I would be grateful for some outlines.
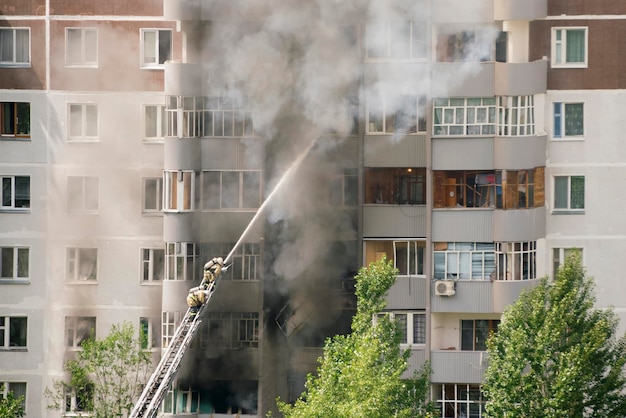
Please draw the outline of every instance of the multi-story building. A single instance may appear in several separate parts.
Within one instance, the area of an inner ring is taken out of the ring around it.
[[[598,307],[615,306],[625,329],[624,287],[616,277],[625,234],[617,212],[624,168],[619,130],[620,105],[626,96],[619,70],[623,52],[618,45],[626,8],[610,1],[524,0],[391,1],[369,6],[322,1],[300,4],[189,0],[91,1],[6,1],[0,8],[0,175],[3,184],[0,217],[0,384],[25,398],[27,417],[70,415],[81,410],[80,393],[67,393],[65,411],[48,411],[44,390],[64,375],[63,365],[89,336],[104,337],[112,325],[126,320],[146,332],[155,360],[167,346],[186,308],[185,293],[200,280],[203,263],[218,255],[233,261],[215,293],[206,318],[162,406],[165,416],[262,416],[275,409],[275,398],[292,401],[301,393],[306,374],[314,371],[324,337],[348,331],[354,304],[351,279],[358,268],[384,256],[393,260],[400,274],[388,297],[388,309],[405,330],[404,345],[412,352],[407,376],[427,361],[433,366],[432,395],[444,417],[481,416],[484,400],[479,389],[488,363],[485,343],[507,306],[544,275],[550,275],[570,252],[580,252],[589,274],[596,278]]]

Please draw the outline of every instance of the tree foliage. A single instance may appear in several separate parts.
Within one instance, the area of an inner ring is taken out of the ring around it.
[[[306,390],[292,406],[279,400],[278,408],[285,418],[353,418],[424,417],[435,410],[433,405],[426,401],[429,391],[430,368],[426,365],[411,380],[400,379],[406,368],[410,351],[400,349],[400,333],[396,331],[395,323],[386,316],[379,316],[377,321],[372,321],[373,317],[385,308],[385,295],[395,280],[397,272],[392,263],[384,259],[361,269],[356,278],[357,311],[352,323],[352,332],[348,335],[338,335],[326,340],[316,376],[310,374],[305,385]]]
[[[5,418],[22,418],[24,415],[24,407],[23,405],[24,399],[23,395],[18,398],[16,398],[10,390],[5,398],[0,398],[0,417]],[[0,392],[4,391],[3,390],[3,386],[0,386]]]
[[[67,394],[74,394],[76,401],[72,411],[75,416],[82,414],[95,418],[110,418],[127,416],[140,394],[141,387],[147,382],[151,360],[151,352],[143,348],[145,341],[145,335],[136,335],[134,327],[126,322],[120,325],[113,325],[108,336],[101,340],[90,339],[83,342],[75,360],[66,361],[65,368],[69,376],[69,382],[61,380],[54,381],[52,389],[47,388],[45,393],[50,401],[49,408],[68,411]]]
[[[626,417],[626,379],[623,371],[626,360],[626,337],[616,338],[618,319],[612,310],[594,308],[595,299],[593,279],[586,276],[579,255],[573,255],[566,260],[552,284],[544,277],[538,286],[522,294],[518,301],[505,312],[498,332],[491,337],[488,343],[489,364],[483,389],[489,400],[486,406],[488,417],[524,417],[531,418],[582,417]]]

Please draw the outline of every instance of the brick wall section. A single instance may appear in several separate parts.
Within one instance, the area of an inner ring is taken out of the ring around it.
[[[552,90],[585,89],[626,89],[626,39],[626,19],[604,20],[547,20],[531,22],[530,31],[530,61],[540,59],[544,56],[551,58],[551,27],[588,26],[588,68],[579,69],[561,68],[554,69],[549,68],[548,72],[547,89]],[[619,3],[626,4],[626,0]]]
[[[548,0],[548,16],[558,16],[563,14],[570,15],[621,15],[626,14],[626,0]]]
[[[16,20],[4,21],[0,20],[0,26],[5,27],[31,27],[31,66],[28,68],[0,68],[0,89],[32,89],[34,90],[45,89],[45,68],[46,64],[45,51],[45,22],[42,20]]]
[[[50,0],[51,15],[109,15],[142,16],[163,16],[163,0]]]

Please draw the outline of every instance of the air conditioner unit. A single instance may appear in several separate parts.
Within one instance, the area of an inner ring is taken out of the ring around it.
[[[439,296],[451,296],[455,294],[455,281],[449,280],[440,280],[435,282],[435,294]]]

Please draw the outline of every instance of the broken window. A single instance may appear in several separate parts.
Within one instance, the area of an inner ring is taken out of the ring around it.
[[[417,167],[413,168],[365,168],[365,204],[422,205],[426,203],[426,169]]]
[[[80,347],[83,342],[88,339],[95,339],[96,325],[96,317],[66,317],[65,320],[66,342],[66,347],[75,349]]]
[[[426,131],[426,96],[397,95],[379,96],[368,96],[368,100],[366,133],[387,133],[406,134]]]

